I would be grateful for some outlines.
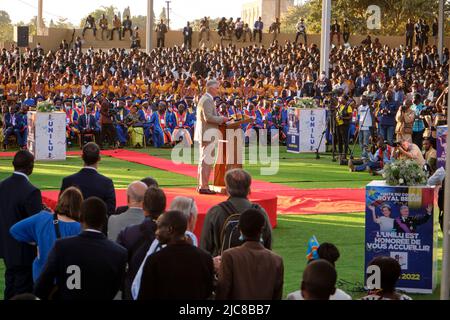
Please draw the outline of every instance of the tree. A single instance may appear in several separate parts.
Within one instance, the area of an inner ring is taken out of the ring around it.
[[[219,17],[212,19],[209,17],[208,16],[209,22],[209,26],[211,31],[217,30],[218,24],[221,19]],[[191,26],[193,29],[193,31],[200,31],[200,27],[201,21],[203,18],[199,19],[197,19],[191,22]]]
[[[167,21],[166,9],[167,8],[163,7],[161,12],[159,16],[159,19],[165,21]]]
[[[0,25],[9,24],[11,24],[11,20],[9,15],[8,12],[1,10],[0,11]]]
[[[118,8],[112,5],[110,6],[102,6],[89,14],[94,17],[95,21],[99,21],[103,14],[105,14],[105,16],[108,20],[110,22],[114,19],[114,15],[118,13]],[[85,24],[87,16],[82,19],[80,23],[80,27],[83,28]]]
[[[12,41],[13,39],[13,26],[9,15],[6,11],[0,10],[0,41]]]

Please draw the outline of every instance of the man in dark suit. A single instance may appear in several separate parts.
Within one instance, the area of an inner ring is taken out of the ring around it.
[[[281,300],[283,291],[283,278],[284,270],[283,261],[281,257],[264,247],[260,240],[266,221],[262,212],[256,209],[248,209],[242,213],[239,219],[239,228],[245,241],[241,246],[232,248],[225,251],[222,255],[217,287],[216,294],[216,300]]]
[[[106,203],[108,210],[108,216],[115,212],[116,203],[116,199],[114,185],[112,180],[100,174],[97,170],[100,159],[100,149],[98,145],[92,142],[89,142],[83,147],[82,156],[84,163],[84,168],[79,171],[79,172],[64,178],[62,182],[61,193],[70,186],[74,186],[80,189],[83,195],[84,199],[86,199],[93,196],[98,197]]]
[[[192,43],[192,38],[193,30],[188,21],[187,24],[183,29],[184,43],[184,44],[185,49],[191,49]]]
[[[19,134],[18,123],[18,118],[16,114],[16,107],[12,104],[9,108],[9,113],[4,114],[4,132],[3,149],[7,149],[8,142],[9,138],[11,135],[15,135],[18,141]]]
[[[158,217],[158,228],[156,232],[157,238],[161,244],[168,244],[165,248],[149,256],[144,264],[141,284],[138,296],[138,300],[148,300],[152,299],[165,300],[171,299],[176,300],[204,300],[209,298],[213,290],[214,271],[213,260],[209,254],[198,248],[188,243],[185,239],[185,232],[187,228],[188,220],[181,211],[169,211]]]
[[[85,143],[84,139],[84,135],[89,134],[93,134],[96,141],[98,140],[99,136],[100,130],[97,124],[95,117],[92,113],[93,107],[92,109],[92,104],[88,104],[86,108],[86,113],[80,116],[78,120],[78,128],[80,132],[81,138],[81,143],[83,144]]]
[[[78,236],[58,240],[49,254],[47,262],[35,286],[35,295],[41,299],[74,300],[112,300],[119,290],[126,271],[127,253],[126,249],[107,239],[101,231],[105,223],[107,210],[105,203],[97,197],[92,197],[82,202],[80,220],[84,231]],[[55,284],[57,288],[56,293],[52,294]]]
[[[28,244],[16,241],[8,232],[12,225],[41,211],[42,209],[42,203],[41,192],[29,182],[28,176],[32,174],[34,163],[34,156],[28,151],[23,150],[16,153],[13,161],[14,171],[12,176],[0,182],[0,257],[3,258],[6,267],[5,278],[5,290],[4,295],[5,299],[9,299],[18,294],[30,292],[33,286],[32,273],[32,263],[35,257],[35,248]]]

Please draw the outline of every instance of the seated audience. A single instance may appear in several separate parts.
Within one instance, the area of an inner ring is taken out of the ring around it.
[[[373,259],[368,265],[374,265],[379,267],[381,272],[381,288],[377,290],[370,291],[368,295],[360,299],[362,300],[412,300],[409,296],[396,292],[395,288],[396,284],[400,277],[401,273],[401,269],[400,265],[397,260],[393,258],[385,256],[380,256]]]
[[[216,293],[216,299],[221,300],[282,300],[284,268],[282,258],[265,247],[261,242],[262,233],[266,223],[266,219],[264,215],[260,210],[254,209],[248,209],[240,215],[239,222],[239,229],[245,242],[241,246],[228,249],[224,251],[221,257],[221,262],[218,275],[218,281]]]
[[[80,221],[82,225],[83,231],[80,235],[56,241],[55,245],[49,254],[48,259],[36,284],[34,293],[41,299],[68,300],[112,300],[118,292],[125,275],[127,260],[127,250],[108,239],[101,231],[104,227],[107,215],[107,208],[105,203],[95,196],[83,201],[81,208]]]
[[[56,206],[55,213],[44,210],[26,219],[22,220],[11,227],[10,232],[13,237],[18,241],[37,245],[38,254],[33,263],[33,280],[36,281],[40,274],[47,260],[48,254],[52,248],[56,240],[80,234],[81,228],[79,221],[78,223],[81,205],[83,201],[83,197],[79,189],[72,187],[68,187],[61,195]]]
[[[124,212],[119,215],[111,215],[108,220],[108,239],[116,242],[119,232],[128,226],[142,223],[144,219],[144,213],[142,208],[143,206],[144,196],[147,189],[147,185],[140,181],[134,181],[128,186],[127,191],[127,196],[128,210]]]
[[[270,250],[272,241],[272,228],[266,212],[262,207],[249,201],[247,196],[250,194],[251,182],[251,177],[249,173],[242,169],[231,169],[225,175],[225,179],[226,191],[229,197],[228,200],[212,207],[208,212],[205,218],[200,243],[200,247],[208,252],[214,257],[221,255],[223,249],[228,249],[228,245],[224,243],[222,236],[222,232],[225,222],[229,216],[234,214],[238,215],[244,211],[251,208],[260,210],[264,215],[266,222],[262,233],[263,243],[266,248]],[[242,241],[236,241],[235,245],[240,245]],[[231,237],[235,240],[236,236],[232,233]],[[238,220],[234,219],[236,225]]]
[[[321,243],[317,250],[318,257],[331,263],[335,268],[335,262],[340,258],[340,254],[336,246],[330,243]],[[336,288],[336,292],[330,296],[329,300],[352,300],[351,296],[344,292],[343,290]],[[304,300],[304,299],[300,290],[288,294],[287,300]],[[312,261],[314,260],[309,260]]]
[[[337,279],[337,273],[335,269],[331,263],[323,259],[315,260],[308,264],[303,273],[303,277],[301,285],[301,293],[305,301],[306,300],[329,300],[331,296],[335,294],[336,289],[335,287]]]
[[[157,238],[161,244],[168,244],[165,248],[149,256],[146,260],[143,269],[141,284],[137,300],[203,300],[207,299],[212,295],[213,289],[214,271],[213,260],[211,256],[202,250],[186,242],[185,233],[187,229],[188,221],[184,214],[179,211],[169,211],[159,217],[157,222],[158,226],[156,233]]]

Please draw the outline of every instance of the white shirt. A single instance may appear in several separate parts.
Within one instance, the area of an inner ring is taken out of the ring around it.
[[[347,294],[347,293],[340,289],[336,289],[336,290],[335,294],[331,295],[329,300],[352,300],[351,296]],[[300,290],[293,292],[288,294],[287,299],[288,300],[304,300],[304,299]]]
[[[214,99],[214,97],[210,94],[207,92],[204,94],[206,95],[212,99],[213,101]]]
[[[145,258],[141,264],[139,269],[132,283],[131,291],[133,299],[137,300],[140,288],[143,270],[147,257],[156,252],[159,251],[167,245],[162,245],[161,247],[159,242],[156,238],[152,243],[149,249],[146,254]],[[184,235],[190,238],[191,238],[192,242],[195,247],[198,247],[198,242],[197,238],[192,232],[188,231],[186,231]]]
[[[369,130],[372,125],[372,118],[370,112],[370,108],[367,104],[366,106],[360,105],[358,108],[359,120],[359,124],[360,130]]]
[[[380,231],[383,232],[392,232],[394,227],[394,219],[388,217],[382,216],[378,218],[377,217],[376,221],[380,226]]]
[[[85,96],[90,96],[92,93],[92,87],[93,86],[89,85],[88,86],[82,85],[81,90],[81,94]]]
[[[14,171],[13,174],[20,175],[24,177],[29,181],[29,177],[25,174],[21,172]]]

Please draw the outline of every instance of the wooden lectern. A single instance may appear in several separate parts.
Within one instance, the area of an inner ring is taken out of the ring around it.
[[[238,147],[241,147],[244,141],[243,133],[241,129],[241,125],[252,122],[254,119],[239,114],[238,117],[218,127],[222,136],[222,140],[219,140],[218,145],[216,163],[214,169],[214,181],[213,185],[210,189],[218,193],[225,194],[225,184],[224,177],[226,172],[231,169],[238,168],[242,168],[242,159],[239,159],[238,154]],[[234,141],[227,141],[227,129],[239,130],[239,134],[233,135]],[[227,152],[227,145],[232,142],[233,142],[233,148],[231,152]],[[241,138],[241,141],[237,140]]]

